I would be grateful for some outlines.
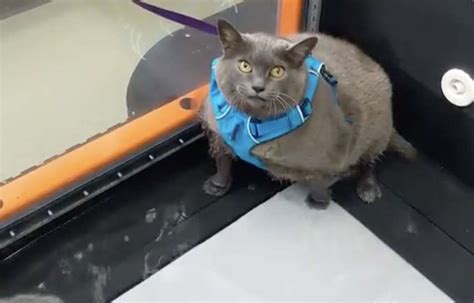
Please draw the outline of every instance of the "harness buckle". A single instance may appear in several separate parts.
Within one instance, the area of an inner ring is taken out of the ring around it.
[[[324,64],[321,68],[320,73],[320,74],[325,80],[328,83],[332,86],[336,86],[338,82],[335,76],[330,73],[326,68]]]

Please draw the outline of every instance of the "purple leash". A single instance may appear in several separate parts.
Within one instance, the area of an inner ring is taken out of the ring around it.
[[[146,3],[142,2],[142,0],[132,0],[133,3],[155,14],[167,19],[183,25],[212,35],[216,35],[218,34],[216,26],[208,23],[201,20],[197,19],[172,11],[168,10]]]

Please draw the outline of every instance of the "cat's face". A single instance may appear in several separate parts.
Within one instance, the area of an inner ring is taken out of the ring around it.
[[[258,118],[267,118],[281,114],[300,102],[305,90],[307,75],[304,60],[311,52],[317,42],[317,38],[312,37],[295,44],[284,39],[264,34],[241,34],[231,25],[227,21],[219,20],[218,25],[219,35],[224,53],[216,68],[216,77],[220,89],[230,104],[251,116]]]

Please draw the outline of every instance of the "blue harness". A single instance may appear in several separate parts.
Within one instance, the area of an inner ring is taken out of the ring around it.
[[[309,57],[304,61],[308,71],[308,76],[307,85],[303,99],[301,103],[283,115],[275,118],[265,120],[261,120],[253,118],[231,106],[226,100],[219,88],[215,76],[215,67],[219,59],[214,59],[212,62],[209,99],[214,113],[218,131],[224,141],[239,158],[260,168],[265,169],[266,167],[263,162],[251,153],[252,148],[259,144],[278,138],[294,130],[304,124],[312,113],[313,109],[312,101],[318,86],[321,74],[332,87],[335,93],[336,79],[326,72],[323,63],[313,57]]]

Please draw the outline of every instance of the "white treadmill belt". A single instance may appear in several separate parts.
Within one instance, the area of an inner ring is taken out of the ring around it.
[[[292,186],[272,198],[200,245],[196,247],[114,301],[121,303],[174,301],[178,300],[209,301],[288,301],[355,300],[372,301],[376,300],[449,301],[452,300],[338,205],[333,202],[326,211],[310,210],[304,201],[308,190],[298,186]]]

